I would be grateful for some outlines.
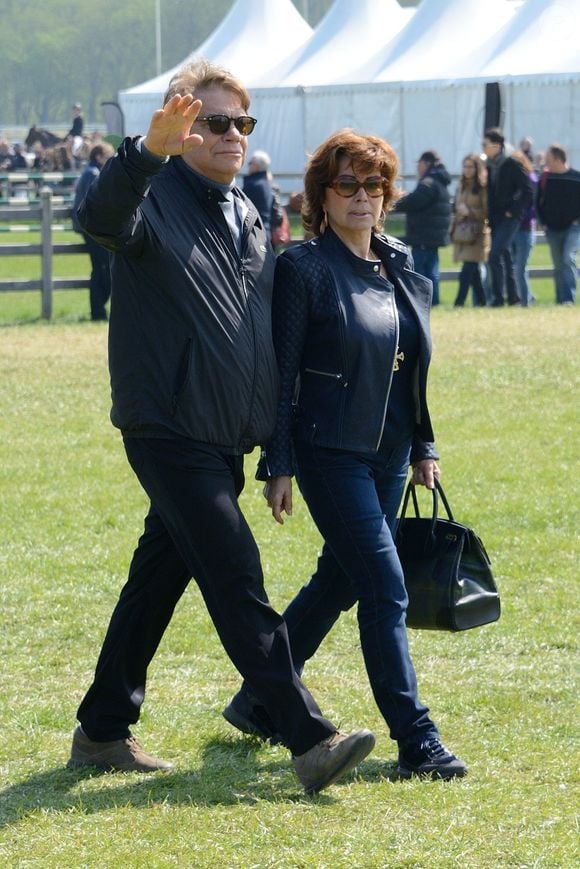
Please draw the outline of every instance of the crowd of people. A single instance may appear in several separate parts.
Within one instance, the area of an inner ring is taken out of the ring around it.
[[[35,172],[71,172],[82,168],[89,162],[91,148],[103,142],[103,133],[97,130],[87,134],[84,130],[84,118],[81,104],[77,103],[72,108],[72,122],[69,130],[62,138],[36,126],[31,127],[25,141],[10,141],[6,137],[0,138],[0,171],[16,172],[20,171]]]
[[[559,144],[550,144],[544,154],[533,155],[531,137],[522,138],[519,149],[508,149],[504,135],[499,128],[488,128],[482,140],[482,154],[470,153],[462,160],[462,171],[454,197],[449,195],[450,175],[435,150],[425,151],[417,162],[418,180],[416,187],[397,202],[394,210],[406,214],[405,240],[411,245],[415,270],[429,278],[433,285],[433,305],[439,304],[439,249],[453,242],[453,260],[461,264],[454,307],[463,307],[471,287],[474,306],[501,307],[505,305],[526,307],[535,302],[529,279],[528,265],[537,229],[543,229],[550,248],[554,271],[555,303],[573,305],[576,299],[577,266],[576,261],[580,240],[580,173],[569,166],[565,149]]]
[[[33,143],[28,147],[22,142],[11,142],[5,138],[0,139],[0,171],[53,172],[73,172],[83,167],[89,161],[90,149],[103,141],[103,134],[98,131],[82,135],[80,143],[75,146],[73,137],[67,136],[61,141],[50,145],[43,145],[39,140]]]

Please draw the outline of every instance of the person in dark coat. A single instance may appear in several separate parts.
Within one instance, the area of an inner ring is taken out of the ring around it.
[[[249,173],[244,177],[242,188],[244,192],[254,204],[262,220],[264,230],[269,238],[271,234],[271,217],[273,201],[273,193],[270,175],[270,157],[265,151],[257,150],[250,157],[248,164]]]
[[[9,163],[8,167],[9,171],[13,171],[28,170],[28,165],[20,143],[14,143],[13,148],[13,154],[9,159]]]
[[[561,145],[551,144],[546,151],[546,168],[540,179],[537,191],[537,210],[539,219],[545,230],[546,238],[549,244],[554,268],[554,278],[557,304],[572,305],[576,300],[577,270],[576,258],[580,244],[580,172],[569,166],[565,149]]]
[[[422,153],[417,163],[419,181],[415,189],[397,202],[393,211],[406,213],[406,229],[405,240],[411,246],[415,270],[432,281],[433,287],[433,305],[439,304],[439,264],[438,249],[451,243],[449,233],[452,210],[448,188],[451,181],[451,177],[435,150],[429,150]]]
[[[290,751],[297,777],[309,794],[323,789],[354,767],[374,747],[373,733],[363,729],[344,735],[326,718],[294,670],[285,622],[268,603],[258,549],[238,500],[244,486],[244,455],[269,438],[274,424],[279,382],[271,332],[271,302],[274,256],[254,206],[235,185],[256,120],[247,114],[251,98],[242,83],[227,71],[201,59],[174,74],[161,109],[154,111],[146,137],[127,138],[91,185],[77,215],[83,230],[113,252],[109,356],[113,403],[111,420],[122,431],[127,458],[150,502],[143,533],[134,554],[127,580],[112,616],[90,688],[79,706],[69,765],[129,771],[167,770],[172,764],[146,753],[131,733],[144,701],[148,666],[190,580],[194,577],[227,654],[272,716]]]
[[[516,284],[512,252],[512,242],[519,228],[522,216],[532,201],[533,195],[532,184],[521,163],[505,153],[505,138],[499,128],[490,128],[485,131],[483,142],[483,149],[487,159],[488,184],[488,218],[491,230],[491,248],[489,258],[492,294],[491,307],[521,304]]]
[[[84,199],[92,182],[97,178],[102,168],[110,157],[114,155],[114,148],[108,143],[102,143],[94,146],[90,151],[89,162],[79,177],[75,190],[75,195],[72,212],[72,221],[74,230],[82,235],[88,250],[91,262],[91,271],[89,293],[91,320],[97,321],[107,320],[106,306],[111,294],[110,255],[108,250],[83,231],[78,219],[77,210]]]
[[[67,135],[73,138],[83,136],[84,121],[81,103],[76,103],[73,107],[73,119],[71,128]]]

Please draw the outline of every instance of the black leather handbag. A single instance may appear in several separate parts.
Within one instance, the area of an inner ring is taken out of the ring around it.
[[[497,620],[500,616],[500,601],[497,587],[491,570],[489,558],[482,542],[473,530],[455,521],[448,502],[440,483],[436,481],[436,488],[432,490],[433,509],[431,518],[421,518],[415,488],[408,483],[397,527],[395,542],[403,569],[409,600],[407,615],[407,626],[413,628],[455,631],[471,629]],[[448,518],[438,518],[439,498],[444,505]],[[406,513],[410,496],[413,501],[415,515],[407,518]]]

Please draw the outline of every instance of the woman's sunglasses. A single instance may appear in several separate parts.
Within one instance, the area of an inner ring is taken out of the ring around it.
[[[362,187],[370,198],[376,198],[385,195],[385,179],[380,176],[367,178],[363,182],[356,179],[343,178],[339,178],[327,186],[331,188],[341,197],[350,198],[356,195],[356,194]]]
[[[197,121],[206,123],[213,134],[222,135],[229,131],[232,122],[236,129],[241,135],[246,136],[251,134],[258,120],[249,116],[241,116],[232,118],[224,114],[216,114],[205,117],[198,117]]]

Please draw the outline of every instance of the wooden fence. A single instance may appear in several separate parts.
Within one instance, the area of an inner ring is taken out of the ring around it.
[[[0,292],[17,291],[41,291],[41,317],[50,321],[52,315],[53,300],[53,290],[83,289],[89,287],[90,282],[88,277],[58,278],[53,277],[53,258],[55,254],[61,255],[87,253],[87,246],[83,243],[53,243],[53,222],[58,219],[69,219],[71,215],[71,204],[62,204],[62,197],[55,196],[51,188],[45,187],[40,190],[38,203],[0,206],[0,222],[20,220],[24,218],[40,222],[41,244],[20,243],[10,244],[0,244],[0,257],[14,255],[39,255],[41,259],[41,278],[36,280],[0,280]],[[529,269],[529,277],[553,277],[553,269],[543,267]],[[456,280],[460,271],[456,269],[441,271],[440,280]],[[535,239],[539,242],[545,242],[545,237],[539,233]]]
[[[53,243],[53,220],[58,219],[68,219],[71,215],[70,205],[54,205],[53,200],[53,191],[49,188],[43,188],[40,192],[39,204],[12,205],[8,207],[0,207],[0,221],[12,221],[24,218],[40,222],[41,244],[22,243],[0,244],[0,257],[6,256],[39,255],[41,259],[41,278],[36,280],[0,280],[0,292],[17,291],[41,291],[41,314],[44,319],[50,320],[52,316],[52,290],[85,288],[89,288],[89,278],[54,278],[53,273],[53,255],[86,253],[87,249],[85,243]]]

